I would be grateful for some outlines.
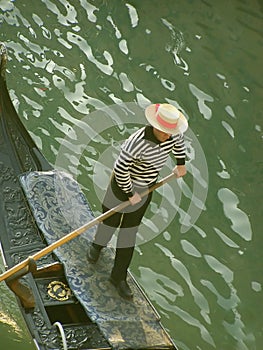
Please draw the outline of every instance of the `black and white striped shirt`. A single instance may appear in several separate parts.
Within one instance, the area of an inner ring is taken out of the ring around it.
[[[129,137],[122,145],[120,154],[114,165],[114,172],[116,181],[121,190],[129,196],[133,195],[133,185],[140,187],[149,186],[155,182],[170,153],[174,155],[177,161],[177,165],[185,164],[185,149],[184,138],[182,134],[179,134],[172,136],[164,142],[159,142],[154,135],[152,126],[147,126],[138,130]]]

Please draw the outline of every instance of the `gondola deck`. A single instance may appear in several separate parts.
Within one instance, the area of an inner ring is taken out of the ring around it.
[[[96,322],[102,332],[113,348],[134,349],[144,349],[148,347],[169,348],[170,341],[160,324],[158,315],[130,274],[129,283],[132,287],[134,294],[133,301],[127,301],[119,296],[115,289],[108,280],[113,262],[113,251],[109,248],[104,248],[101,258],[96,265],[88,263],[86,257],[87,247],[94,233],[94,228],[57,249],[56,254],[65,267],[68,283],[75,296],[84,307],[92,321]],[[21,176],[21,181],[36,220],[48,243],[51,244],[71,231],[81,226],[88,220],[93,218],[89,206],[75,181],[65,173],[54,171],[47,172],[32,172]]]

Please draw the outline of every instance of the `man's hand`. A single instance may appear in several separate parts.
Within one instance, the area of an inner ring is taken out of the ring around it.
[[[185,165],[177,165],[173,170],[173,171],[177,178],[185,176],[187,172],[186,169]]]
[[[136,192],[135,193],[132,197],[129,197],[129,200],[131,205],[134,205],[138,203],[142,200],[141,196]]]

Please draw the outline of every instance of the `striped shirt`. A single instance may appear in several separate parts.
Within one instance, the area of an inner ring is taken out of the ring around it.
[[[121,151],[114,165],[114,172],[116,181],[121,190],[129,196],[133,196],[133,185],[140,187],[149,186],[156,181],[159,173],[171,153],[175,156],[178,165],[185,164],[185,149],[184,138],[182,134],[174,135],[164,142],[159,142],[154,135],[152,126],[147,126],[138,130],[129,137],[123,144],[121,148]]]

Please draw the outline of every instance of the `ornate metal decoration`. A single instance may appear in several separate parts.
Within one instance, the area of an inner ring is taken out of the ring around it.
[[[48,293],[49,296],[54,299],[60,301],[64,301],[68,300],[71,296],[71,291],[69,287],[64,283],[61,281],[53,281],[49,283],[47,287]]]

